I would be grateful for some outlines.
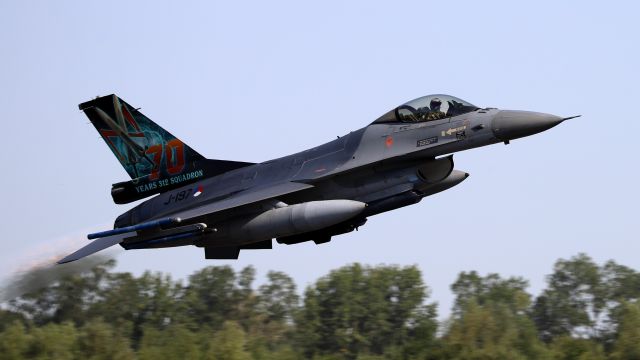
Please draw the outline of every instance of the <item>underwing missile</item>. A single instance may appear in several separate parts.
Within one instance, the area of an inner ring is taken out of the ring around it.
[[[87,238],[91,240],[125,233],[138,231],[164,227],[165,226],[178,223],[182,220],[179,218],[165,218],[144,223],[132,226],[124,227],[106,231],[96,233],[88,234]]]

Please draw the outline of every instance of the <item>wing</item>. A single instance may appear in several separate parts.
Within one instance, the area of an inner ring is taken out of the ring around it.
[[[237,193],[230,197],[222,200],[193,209],[175,214],[173,215],[183,220],[192,220],[199,217],[234,208],[278,197],[314,187],[313,185],[293,182],[287,182],[275,185],[255,188],[253,188]]]
[[[313,187],[313,185],[291,182],[287,182],[269,186],[249,189],[235,194],[223,200],[175,214],[168,218],[158,219],[123,228],[119,228],[87,235],[89,239],[95,239],[88,245],[60,260],[57,264],[61,264],[77,260],[122,242],[128,238],[139,236],[144,232],[145,241],[168,241],[172,239],[183,238],[188,235],[196,235],[206,228],[206,224],[197,224],[165,229],[166,227],[185,221],[191,221],[197,218],[219,212],[251,204],[308,189]]]

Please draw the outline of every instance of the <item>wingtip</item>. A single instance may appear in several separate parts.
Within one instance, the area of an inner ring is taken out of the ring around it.
[[[69,255],[57,261],[56,264],[59,265],[64,264],[77,260],[77,258],[71,258],[70,259],[71,255]]]
[[[561,119],[561,121],[564,121],[580,117],[583,115],[576,115],[574,116],[566,117]]]

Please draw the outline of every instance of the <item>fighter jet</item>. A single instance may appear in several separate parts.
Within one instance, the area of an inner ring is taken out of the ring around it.
[[[420,202],[424,198],[448,189],[464,181],[470,174],[454,169],[453,153],[483,146],[510,141],[545,131],[571,118],[535,112],[482,108],[452,96],[440,94],[421,97],[394,108],[363,128],[311,149],[260,163],[207,159],[115,95],[100,97],[79,105],[130,176],[131,180],[114,184],[110,192],[115,203],[124,204],[151,197],[118,217],[112,230],[89,234],[90,243],[57,263],[74,261],[117,244],[127,250],[185,246],[204,248],[205,259],[237,259],[242,249],[271,249],[273,240],[287,245],[310,241],[319,244],[329,242],[333,236],[348,233],[364,225],[369,217]]]

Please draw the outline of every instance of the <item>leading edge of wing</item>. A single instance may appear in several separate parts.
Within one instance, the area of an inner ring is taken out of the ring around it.
[[[183,220],[187,220],[214,213],[266,200],[289,194],[314,187],[313,185],[295,182],[286,182],[268,186],[248,189],[238,193],[228,198],[212,203],[171,215],[173,217],[178,217]]]

